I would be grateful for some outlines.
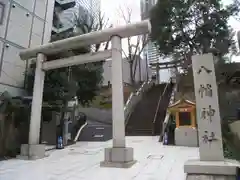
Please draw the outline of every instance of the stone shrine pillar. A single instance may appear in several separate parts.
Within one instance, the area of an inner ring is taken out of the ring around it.
[[[125,140],[125,125],[124,108],[123,85],[123,74],[122,69],[123,71],[122,50],[121,37],[117,36],[113,36],[111,40],[112,48],[112,116],[113,144],[113,148],[105,148],[105,160],[100,163],[100,166],[107,167],[129,168],[136,162],[133,157],[133,148],[127,148]]]
[[[184,172],[187,173],[187,180],[213,180],[211,179],[220,180],[234,180],[237,172],[237,168],[238,164],[232,161],[224,159],[222,139],[221,124],[220,114],[219,110],[218,93],[215,72],[214,62],[214,58],[212,54],[205,54],[201,55],[196,55],[192,57],[192,64],[194,80],[194,85],[196,101],[196,106],[198,129],[199,146],[199,150],[200,160],[190,160],[185,163],[184,168]]]

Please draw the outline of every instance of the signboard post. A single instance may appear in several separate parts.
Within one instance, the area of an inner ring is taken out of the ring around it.
[[[198,128],[199,152],[200,160],[190,160],[185,163],[184,167],[184,171],[187,175],[186,179],[189,180],[195,180],[193,179],[204,180],[216,179],[227,180],[232,180],[236,178],[237,170],[239,166],[239,163],[232,161],[224,159],[223,148],[220,113],[219,111],[218,92],[215,71],[214,62],[214,58],[212,54],[205,54],[201,55],[196,55],[192,57],[192,64],[194,80],[194,84],[196,103],[196,109]]]

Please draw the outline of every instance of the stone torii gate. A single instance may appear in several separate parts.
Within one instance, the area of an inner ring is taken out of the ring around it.
[[[149,33],[151,28],[149,20],[147,20],[133,24],[103,30],[89,33],[51,43],[34,48],[26,49],[20,52],[20,56],[22,60],[27,60],[33,58],[37,59],[35,75],[34,87],[30,121],[29,140],[28,144],[23,144],[21,148],[21,153],[20,157],[27,159],[37,159],[45,157],[45,146],[39,142],[42,105],[42,101],[44,82],[45,71],[65,67],[86,63],[101,61],[108,58],[112,58],[112,93],[113,135],[113,148],[105,148],[105,160],[101,164],[102,166],[125,167],[129,167],[135,163],[133,156],[133,148],[127,148],[125,141],[125,132],[124,111],[123,88],[122,59],[122,50],[121,39],[123,38],[145,34]],[[77,48],[94,44],[97,44],[111,40],[111,50],[100,51],[100,52],[74,56],[51,61],[47,61],[47,56],[52,55],[72,49],[77,49]]]
[[[174,68],[176,72],[178,72],[177,67],[181,66],[181,61],[179,60],[175,61],[163,62],[150,63],[150,67],[151,69],[156,71],[156,80],[159,85],[160,81],[160,77],[159,70],[164,69]]]

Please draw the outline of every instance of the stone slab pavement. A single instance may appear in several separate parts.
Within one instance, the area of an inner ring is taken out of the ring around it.
[[[134,147],[135,158],[137,162],[133,167],[128,169],[106,168],[100,167],[100,163],[104,158],[104,147],[111,147],[112,141],[104,142],[79,142],[76,144],[61,150],[55,150],[47,152],[49,156],[43,159],[34,161],[27,161],[15,159],[4,161],[0,161],[0,180],[97,180],[101,179],[108,180],[185,180],[185,176],[183,169],[184,162],[190,159],[196,159],[199,157],[198,148],[170,146],[164,146],[158,142],[158,137],[150,137],[152,136],[145,137],[138,136],[134,137],[127,137],[127,147]]]

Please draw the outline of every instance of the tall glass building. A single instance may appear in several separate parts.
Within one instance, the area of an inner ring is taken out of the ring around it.
[[[145,58],[146,56],[149,64],[151,63],[162,62],[170,61],[170,59],[166,60],[167,59],[160,58],[157,47],[153,42],[149,41],[149,42],[146,46],[144,50]],[[141,0],[141,19],[144,20],[149,18],[151,9],[156,5],[157,1],[158,0]],[[164,69],[159,72],[160,76],[160,82],[163,81],[168,81],[172,73],[171,73],[170,69]],[[153,71],[152,74],[153,74],[157,73]]]
[[[65,32],[63,31],[71,30],[74,26],[74,19],[76,18],[76,14],[78,16],[91,16],[95,19],[96,23],[99,16],[101,0],[73,0],[75,4],[75,6],[67,9],[63,9],[59,14],[59,18],[62,24],[63,25],[59,28],[58,29],[58,33]],[[56,12],[56,9],[55,10]]]
[[[157,48],[153,42],[152,44],[151,40],[146,46],[144,50],[144,53],[147,58],[149,63],[159,62],[158,61],[159,58]],[[149,15],[150,11],[156,3],[158,1],[156,0],[141,0],[141,6],[140,4],[141,10],[141,19],[144,20],[149,18]]]
[[[101,6],[101,0],[76,0],[77,6],[81,6],[85,9],[95,18],[97,18],[99,15],[100,10]]]

